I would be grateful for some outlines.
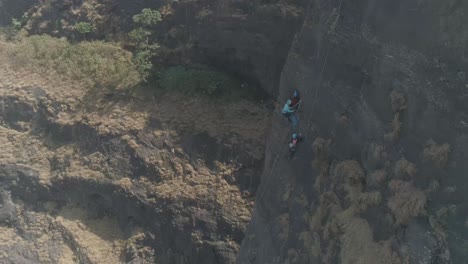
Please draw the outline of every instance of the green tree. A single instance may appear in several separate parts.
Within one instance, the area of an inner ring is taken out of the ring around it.
[[[91,33],[94,29],[92,24],[88,22],[80,22],[76,24],[75,23],[74,29],[79,32],[83,37],[86,41],[86,34]]]
[[[151,39],[154,34],[152,27],[162,20],[160,12],[156,10],[145,8],[142,12],[134,16],[133,17],[133,22],[138,26],[129,33],[129,37],[133,46],[135,47],[134,57],[133,58],[138,68],[138,69],[144,80],[147,80],[151,70],[152,70],[153,66],[151,62],[151,58],[155,55],[157,50],[160,46],[156,43],[152,43]]]
[[[141,13],[133,16],[133,21],[136,23],[146,27],[150,27],[154,25],[155,25],[162,20],[162,18],[160,12],[156,10],[148,9],[150,8],[144,8]]]
[[[12,27],[16,30],[21,30],[21,28],[25,25],[29,18],[27,15],[23,15],[22,17],[18,19],[14,18],[12,20]]]

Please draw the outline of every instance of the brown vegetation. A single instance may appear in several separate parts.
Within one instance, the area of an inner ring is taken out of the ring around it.
[[[17,43],[9,43],[3,42],[0,47],[1,55],[9,61],[9,63],[17,69],[24,69],[41,74],[45,74],[49,75],[49,72],[54,72],[68,78],[78,80],[83,84],[89,86],[98,85],[113,88],[127,88],[136,85],[142,80],[141,77],[132,61],[132,54],[113,44],[99,41],[93,42],[84,42],[77,44],[71,44],[66,40],[45,36],[20,37]]]
[[[404,158],[401,158],[400,160],[396,162],[394,170],[394,173],[396,177],[404,179],[410,179],[414,177],[416,175],[417,169],[414,163],[410,162]]]
[[[398,253],[393,250],[389,241],[378,243],[373,240],[372,230],[367,221],[364,219],[356,217],[348,218],[349,219],[344,218],[339,221],[340,229],[342,230],[343,234],[340,239],[341,243],[341,263],[346,264],[374,264],[378,263],[383,264],[401,264],[402,262]]]
[[[449,159],[450,147],[449,143],[445,143],[440,145],[435,143],[434,141],[430,140],[427,144],[425,149],[423,151],[423,158],[427,161],[431,162],[436,166],[440,168],[446,167]]]
[[[289,231],[290,220],[289,219],[289,214],[286,213],[279,216],[276,221],[279,229],[278,232],[278,237],[279,237],[281,241],[285,241],[288,239]]]
[[[368,186],[373,187],[381,187],[382,185],[385,181],[387,176],[387,172],[384,170],[376,170],[369,175],[367,182]]]
[[[310,215],[309,222],[309,230],[320,232],[321,230],[322,223],[327,222],[326,219],[333,215],[335,215],[342,210],[339,199],[334,192],[326,192],[319,196],[318,206],[317,209],[313,215]]]
[[[395,112],[399,112],[404,110],[407,108],[407,104],[405,96],[400,92],[396,90],[393,90],[390,95],[392,110]]]
[[[410,182],[398,180],[393,180],[389,183],[389,187],[395,195],[389,199],[387,204],[393,213],[395,217],[398,224],[407,224],[411,218],[418,216],[423,214],[426,202],[426,198],[425,194],[421,191],[415,188]]]
[[[330,139],[326,140],[322,138],[318,137],[319,138],[316,138],[312,146],[314,151],[314,156],[315,158],[313,162],[313,165],[318,169],[322,168],[324,162],[328,161],[329,157],[329,150],[331,142],[331,140]]]
[[[388,154],[385,151],[384,145],[373,143],[370,146],[370,153],[372,158],[376,161],[383,161],[387,159],[388,158]]]
[[[396,141],[400,138],[401,132],[402,127],[401,129],[402,124],[400,119],[401,117],[401,112],[405,110],[407,107],[407,102],[405,97],[402,93],[395,90],[393,90],[390,95],[391,104],[392,110],[395,112],[394,117],[391,124],[392,130],[386,134],[384,136],[385,141],[392,143]]]
[[[356,197],[352,202],[356,207],[359,211],[365,211],[368,207],[372,206],[376,206],[380,204],[382,200],[382,196],[380,192],[376,191],[377,192],[369,192],[359,193]]]
[[[363,170],[358,162],[353,160],[348,160],[346,161],[340,162],[336,167],[334,171],[334,177],[337,177],[337,179],[341,179],[344,183],[348,185],[355,186],[362,184],[365,180],[365,175]]]
[[[400,137],[401,132],[401,128],[402,124],[400,120],[400,112],[395,113],[395,114],[391,124],[392,130],[384,135],[384,140],[390,143],[393,143],[397,141]]]
[[[322,138],[318,137],[314,142],[312,146],[314,151],[314,159],[312,162],[313,167],[319,171],[319,175],[316,178],[315,187],[318,192],[321,188],[328,176],[328,172],[330,164],[329,159],[329,151],[331,140],[326,140]]]
[[[0,125],[0,159],[2,164],[21,164],[38,172],[39,183],[30,192],[35,195],[55,184],[62,184],[63,181],[82,182],[94,181],[97,190],[109,190],[110,184],[116,188],[115,195],[128,195],[128,203],[138,199],[142,204],[134,204],[148,212],[153,203],[164,209],[156,209],[166,215],[180,205],[185,207],[179,210],[177,216],[186,214],[175,220],[187,228],[182,231],[184,235],[190,232],[200,233],[200,238],[187,238],[186,246],[209,247],[206,237],[210,235],[196,228],[198,219],[204,223],[214,223],[215,228],[208,232],[216,233],[217,238],[222,233],[217,230],[216,221],[220,219],[228,224],[231,231],[215,241],[221,241],[228,251],[238,252],[231,248],[229,235],[241,233],[250,219],[252,204],[242,197],[240,187],[224,179],[233,176],[239,166],[238,161],[216,164],[218,171],[214,172],[203,163],[206,158],[201,157],[192,162],[189,156],[191,150],[178,143],[185,139],[184,130],[194,134],[206,133],[214,138],[222,138],[239,147],[242,142],[249,142],[250,154],[242,153],[253,159],[261,158],[264,151],[261,149],[269,122],[267,119],[268,111],[249,102],[248,106],[243,103],[210,104],[212,101],[206,98],[185,98],[178,94],[164,94],[157,98],[159,108],[155,110],[153,101],[138,100],[137,104],[130,101],[100,101],[102,98],[87,98],[87,88],[74,82],[64,81],[57,74],[44,74],[31,73],[26,67],[19,69],[10,66],[10,57],[0,56],[1,103],[3,108],[26,112],[32,116],[22,122],[24,129],[15,130],[15,121]],[[132,243],[139,247],[149,242],[146,240],[127,237],[107,239],[86,228],[92,225],[84,221],[66,221],[77,214],[67,213],[65,217],[54,222],[58,227],[45,223],[44,228],[51,235],[52,240],[59,242],[62,231],[75,239],[77,250],[69,254],[74,255],[76,252],[91,259],[90,263],[106,263],[106,259],[113,263],[119,263],[118,257],[125,249],[122,248],[133,248]],[[35,245],[35,240],[24,242],[32,256],[38,249],[55,250],[47,244]],[[32,135],[28,131],[34,124],[38,129],[48,128],[54,136],[42,135]],[[117,236],[120,227],[116,227],[107,219],[101,221],[107,223],[107,229],[100,229],[101,222],[95,221],[100,230],[112,229],[110,232]],[[91,101],[97,105],[92,109],[83,109],[82,101]],[[150,227],[142,226],[142,233],[158,235],[157,231],[153,234]],[[86,131],[85,136],[74,133],[78,127],[80,132]],[[7,229],[18,238],[17,229]],[[134,159],[141,165],[133,166],[129,160]],[[252,113],[239,120],[240,113]],[[0,52],[5,52],[4,43],[0,43]],[[32,220],[27,226],[34,227],[38,224]],[[5,121],[5,109],[0,116],[2,122]],[[55,140],[65,137],[66,139],[58,144]],[[102,194],[113,198],[114,192]],[[44,263],[61,263],[45,259]],[[25,177],[35,181],[35,175]],[[91,142],[79,142],[84,144],[74,144],[80,140]],[[9,103],[9,98],[14,98],[14,103]],[[22,106],[27,110],[17,108],[17,105]],[[135,263],[145,263],[135,259]],[[44,120],[35,117],[42,115]],[[194,140],[189,139],[195,145]]]
[[[312,214],[312,211],[308,218],[309,226],[309,232],[306,234],[302,234],[301,239],[306,247],[309,256],[313,259],[319,255],[323,263],[332,263],[333,256],[337,249],[335,236],[338,234],[339,230],[333,220],[336,216],[338,214],[343,211],[338,197],[332,192],[324,192],[319,199],[317,209]],[[312,234],[318,234],[313,236]]]
[[[317,232],[313,232],[308,231],[304,232],[303,232],[299,235],[299,239],[303,242],[303,246],[306,250],[309,255],[314,257],[316,260],[321,254],[321,249],[320,236]]]
[[[370,207],[379,205],[383,198],[380,192],[364,192],[364,186],[366,177],[365,172],[358,162],[353,160],[345,160],[333,166],[329,176],[330,180],[330,186],[335,192],[331,191],[321,194],[315,211],[309,215],[309,231],[300,235],[310,259],[320,259],[322,263],[334,263],[333,256],[339,254],[341,262],[348,264],[354,263],[371,264],[379,263],[392,264],[399,264],[404,263],[405,254],[397,251],[391,247],[391,240],[379,242],[374,241],[372,229],[366,219],[362,218],[358,215]],[[368,178],[372,179],[374,185],[381,185],[385,180],[387,174],[385,170],[377,170]],[[346,193],[346,204],[350,205],[345,209],[335,191]]]

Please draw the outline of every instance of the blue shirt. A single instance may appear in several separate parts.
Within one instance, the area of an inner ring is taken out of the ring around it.
[[[283,114],[294,113],[294,110],[290,107],[289,107],[288,103],[286,103],[283,108],[282,111]]]

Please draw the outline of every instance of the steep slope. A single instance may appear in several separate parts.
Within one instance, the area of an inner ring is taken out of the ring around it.
[[[257,187],[264,153],[263,145],[269,121],[269,111],[263,106],[250,101],[225,102],[203,97],[187,98],[179,94],[155,94],[150,90],[131,96],[86,89],[79,83],[63,79],[50,71],[38,74],[17,65],[13,67],[2,52],[0,59],[0,190],[1,199],[0,218],[1,251],[0,262],[11,263],[161,263],[233,263],[251,213],[252,195]],[[0,43],[0,53],[4,50],[6,43]]]
[[[312,1],[301,31],[296,38],[281,76],[280,99],[285,100],[293,88],[300,87],[304,95],[303,111],[299,114],[302,130],[306,138],[291,162],[285,158],[287,136],[289,132],[284,119],[278,115],[273,120],[273,128],[267,145],[266,162],[253,216],[238,257],[238,263],[463,263],[466,259],[466,251],[462,249],[468,238],[466,223],[466,173],[468,169],[464,161],[467,146],[466,68],[465,50],[466,14],[468,7],[460,1],[363,1]]]
[[[84,262],[102,262],[107,256],[126,252],[120,261],[159,261],[163,263],[231,263],[243,240],[237,263],[463,263],[467,256],[464,248],[468,237],[466,207],[465,175],[468,169],[464,161],[467,148],[466,68],[466,4],[461,1],[410,0],[306,1],[159,1],[91,1],[45,1],[52,4],[31,9],[27,28],[32,33],[47,33],[76,38],[72,25],[78,21],[92,21],[98,29],[94,37],[102,38],[128,31],[131,16],[145,7],[159,8],[166,18],[159,28],[166,62],[181,63],[200,61],[223,67],[259,84],[264,90],[284,101],[294,87],[302,90],[305,103],[299,116],[302,130],[306,137],[293,160],[287,160],[286,143],[290,133],[283,117],[275,116],[267,144],[262,184],[258,192],[254,215],[246,236],[243,229],[249,218],[250,203],[240,192],[246,189],[255,191],[265,129],[268,125],[267,110],[249,104],[215,109],[206,101],[189,100],[179,105],[180,97],[164,96],[156,104],[128,104],[120,98],[81,94],[82,89],[47,90],[44,84],[22,84],[14,90],[9,86],[24,80],[24,75],[7,80],[17,73],[4,72],[3,108],[4,190],[2,194],[5,223],[0,231],[6,238],[0,245],[10,251],[11,245],[5,242],[19,230],[25,235],[15,241],[19,259],[34,251],[28,258],[32,263],[43,257],[45,243],[62,254],[46,253],[51,262],[74,258]],[[112,236],[97,232],[93,226],[102,226],[102,221],[123,227]],[[57,239],[49,239],[43,235],[52,222]],[[99,256],[91,247],[96,244],[109,253]],[[19,206],[20,218],[12,217],[12,204]],[[124,230],[136,222],[138,232]],[[30,218],[40,228],[29,230]],[[91,214],[97,211],[107,212],[97,217]],[[77,107],[85,101],[90,109]],[[176,113],[185,112],[184,119]],[[93,105],[105,105],[97,110]],[[222,120],[228,114],[230,122]]]

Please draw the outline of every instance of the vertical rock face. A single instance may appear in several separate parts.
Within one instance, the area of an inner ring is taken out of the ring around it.
[[[244,240],[237,263],[462,263],[467,257],[461,247],[468,237],[468,231],[465,225],[466,192],[463,187],[468,168],[464,159],[468,144],[466,133],[468,128],[466,98],[468,90],[465,75],[468,66],[465,58],[468,5],[461,1],[337,1],[311,1],[302,29],[296,37],[281,76],[279,97],[282,102],[290,95],[293,88],[300,88],[303,94],[304,104],[299,116],[305,140],[292,161],[286,158],[288,131],[286,120],[279,116],[273,122],[272,132],[267,147],[266,162],[253,218]]]
[[[185,23],[190,33],[198,60],[207,62],[230,72],[234,72],[257,85],[270,95],[276,96],[278,88],[280,74],[290,48],[293,37],[300,25],[303,13],[303,4],[299,1],[291,1],[287,3],[279,1],[233,1],[226,3],[223,0],[204,4],[209,7],[201,8],[197,5],[186,7],[186,14],[199,14],[188,19]],[[200,16],[208,10],[208,16]],[[184,20],[178,20],[177,25]]]

